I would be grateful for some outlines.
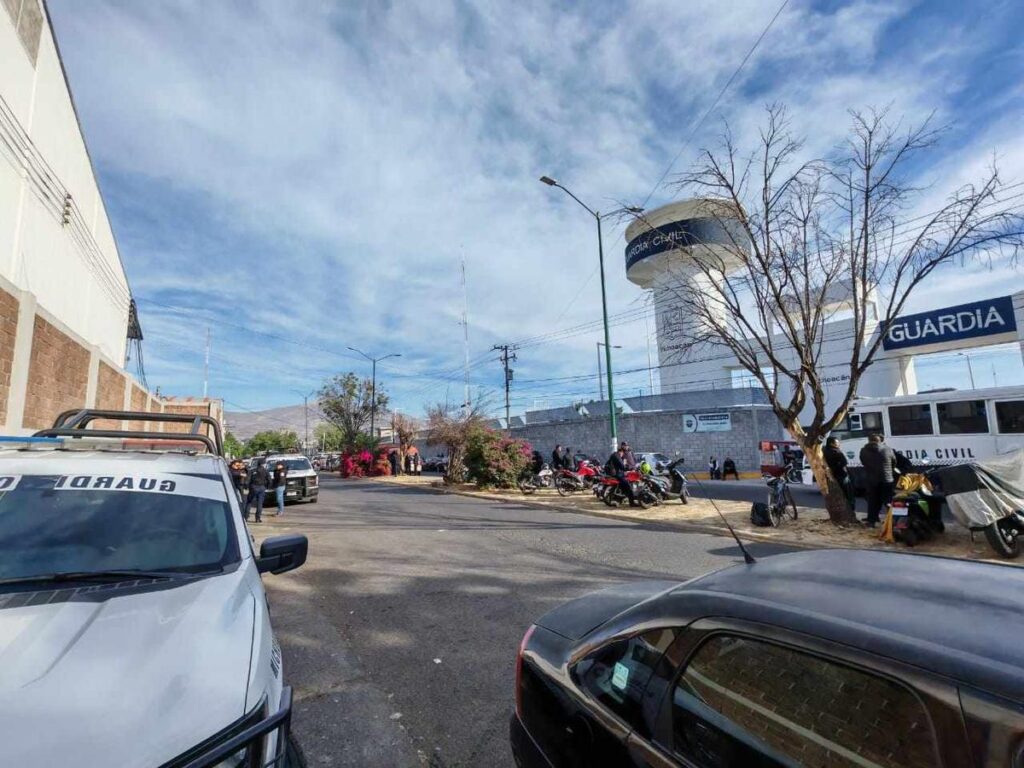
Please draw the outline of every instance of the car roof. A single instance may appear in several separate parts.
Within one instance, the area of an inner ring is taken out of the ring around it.
[[[163,472],[220,474],[223,459],[212,454],[169,451],[110,449],[75,449],[44,447],[40,448],[0,450],[0,472],[14,474],[78,474],[90,471],[92,467],[109,466],[113,463],[132,464],[138,466],[150,466]]]
[[[1006,565],[903,553],[856,550],[815,550],[766,557],[753,564],[733,566],[691,581],[662,596],[670,605],[693,616],[726,616],[782,626],[895,659],[1020,700],[1024,687],[1024,569]]]

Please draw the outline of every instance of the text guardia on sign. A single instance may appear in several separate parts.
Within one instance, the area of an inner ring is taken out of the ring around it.
[[[1011,296],[1006,296],[897,318],[893,320],[883,340],[883,349],[888,350],[907,348],[1001,334],[1017,330]]]

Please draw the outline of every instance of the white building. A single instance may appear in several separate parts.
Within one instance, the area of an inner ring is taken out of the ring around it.
[[[672,331],[685,321],[675,296],[681,281],[689,290],[701,291],[704,278],[690,264],[691,256],[712,253],[728,262],[735,239],[726,231],[728,211],[721,211],[721,204],[703,200],[687,200],[650,211],[626,230],[626,276],[634,283],[652,291],[656,310],[661,392],[667,393],[729,386],[737,373],[744,370],[732,355],[723,350],[682,352]],[[859,382],[857,394],[863,397],[887,397],[918,392],[913,359],[918,355],[1018,341],[1024,355],[1024,290],[1013,294],[901,317],[891,327],[874,362]],[[839,319],[826,325],[820,362],[832,404],[843,395],[848,384],[853,345],[853,319]],[[794,350],[780,339],[775,346],[778,356],[796,369]],[[866,337],[870,344],[881,330],[876,320],[867,324]],[[829,306],[840,311],[845,299],[839,290]],[[673,282],[673,290],[659,290],[666,280]]]

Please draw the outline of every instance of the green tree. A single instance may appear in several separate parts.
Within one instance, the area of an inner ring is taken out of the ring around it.
[[[226,455],[232,458],[236,458],[243,455],[244,447],[243,443],[236,438],[231,432],[227,432],[224,438],[224,451]]]
[[[244,450],[245,455],[250,456],[265,452],[281,452],[299,448],[299,439],[296,432],[284,430],[269,430],[257,433],[245,443]]]
[[[343,375],[337,375],[323,384],[318,397],[321,411],[328,422],[339,430],[343,449],[347,450],[357,446],[369,423],[374,406],[379,414],[386,408],[389,400],[387,394],[377,385],[375,396],[373,385],[370,379],[361,379],[350,372]]]
[[[341,432],[335,425],[327,423],[321,423],[316,426],[313,431],[315,444],[318,447],[329,452],[334,452],[339,451],[344,447]]]
[[[469,479],[475,482],[481,487],[493,487],[506,488],[513,487],[531,461],[531,446],[523,441],[507,437],[488,427],[474,423],[468,428],[465,448],[464,461]]]

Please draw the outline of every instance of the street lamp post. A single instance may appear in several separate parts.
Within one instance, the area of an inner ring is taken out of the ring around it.
[[[975,389],[975,382],[974,378],[972,365],[970,357],[968,354],[962,352],[958,352],[957,355],[964,357],[967,363],[971,388],[972,390]]]
[[[601,360],[601,347],[606,345],[602,342],[596,342],[598,370],[599,394],[599,399],[604,400],[603,379]],[[621,349],[621,345],[613,345],[613,349]]]
[[[298,390],[292,389],[292,391],[302,396],[304,404],[304,432],[303,451],[308,452],[309,441],[308,426],[308,397],[316,391],[314,390],[308,393],[304,393]]]
[[[569,190],[554,179],[548,176],[541,176],[540,181],[548,186],[557,187],[567,194],[589,213],[594,217],[597,225],[598,249],[601,283],[602,307],[606,369],[609,405],[610,429],[613,451],[618,447],[617,426],[612,375],[611,349],[607,308],[606,287],[603,253],[602,222],[602,215],[585,204]],[[640,213],[643,209],[632,207],[624,209],[631,213]]]
[[[394,357],[400,357],[402,353],[392,353],[379,357],[375,358],[358,349],[351,347],[346,348],[359,354],[372,363],[371,396],[371,437],[375,437],[375,422],[376,400],[375,392],[376,370],[376,364],[380,361]]]

